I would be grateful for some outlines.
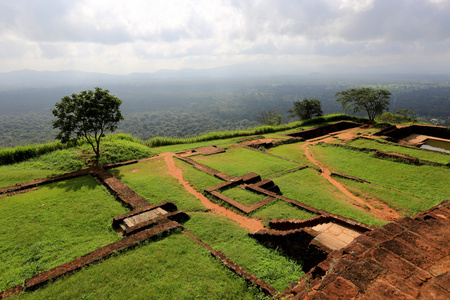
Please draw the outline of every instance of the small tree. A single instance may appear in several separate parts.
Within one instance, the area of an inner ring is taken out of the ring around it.
[[[284,117],[277,113],[277,112],[275,109],[270,111],[265,111],[265,109],[257,119],[260,123],[266,125],[275,126],[280,125]]]
[[[351,112],[355,113],[364,110],[367,112],[369,118],[369,122],[372,123],[376,116],[380,114],[385,110],[388,110],[390,91],[383,89],[375,90],[371,88],[364,87],[357,89],[351,89],[335,93],[335,96],[342,96],[335,101],[341,101],[344,111]]]
[[[377,122],[396,123],[398,124],[412,122],[417,122],[417,119],[415,118],[415,114],[413,111],[405,109],[400,109],[402,110],[397,110],[395,113],[385,112],[376,117]]]
[[[300,119],[298,120],[303,120],[310,119],[314,117],[319,117],[323,115],[323,113],[321,107],[321,101],[317,99],[310,99],[304,98],[304,100],[300,101],[295,101],[294,103],[294,107],[287,112],[290,113],[291,117],[296,117],[296,116]]]
[[[56,137],[65,143],[83,138],[90,144],[96,156],[97,163],[100,156],[100,141],[107,131],[114,132],[118,123],[123,117],[119,108],[122,102],[121,100],[114,96],[109,94],[109,90],[103,90],[97,86],[94,91],[90,90],[68,96],[63,97],[60,102],[55,104],[56,108],[52,110],[53,115],[57,118],[53,123],[53,127],[60,130]]]

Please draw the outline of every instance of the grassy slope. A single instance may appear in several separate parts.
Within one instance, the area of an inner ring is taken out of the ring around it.
[[[321,161],[333,171],[343,173],[362,178],[376,184],[391,188],[410,194],[430,199],[430,207],[437,204],[442,201],[450,198],[450,190],[447,188],[450,181],[450,170],[445,167],[437,167],[426,165],[419,166],[375,158],[371,154],[343,148],[330,146],[316,146],[311,149],[320,161]]]
[[[279,173],[299,166],[299,164],[271,156],[269,156],[259,152],[244,148],[233,148],[226,151],[227,152],[209,156],[194,156],[193,159],[199,162],[232,176],[237,177],[253,172],[259,174],[263,179]]]
[[[303,165],[315,166],[312,162],[307,159],[304,153],[304,150],[300,147],[305,143],[301,142],[300,143],[296,143],[283,145],[279,146],[269,149],[269,153],[273,154],[293,160]]]
[[[92,150],[88,144],[82,144],[76,147],[49,152],[22,162],[0,166],[0,187],[10,186],[20,182],[30,182],[34,180],[60,175],[64,173],[78,170],[87,167],[88,162],[94,158]],[[152,150],[136,141],[131,137],[126,135],[115,135],[106,137],[102,144],[102,155],[100,161],[101,164],[105,164],[150,157],[155,154]]]
[[[377,142],[364,139],[359,139],[351,141],[347,144],[354,147],[362,148],[363,147],[376,149],[380,149],[385,152],[392,152],[405,154],[421,159],[446,164],[450,162],[450,155],[448,154],[441,153],[424,150],[416,148],[404,147],[393,144],[381,144]]]
[[[80,271],[49,284],[46,288],[42,288],[34,292],[23,293],[17,298],[26,299],[179,299],[257,299],[263,297],[254,289],[249,289],[244,281],[226,269],[203,248],[197,245],[184,234],[174,234],[166,238],[152,243],[147,242],[137,248],[123,252],[99,263],[83,269]]]
[[[187,212],[194,211],[203,211],[206,209],[197,198],[187,192],[175,178],[168,174],[168,170],[163,158],[154,159],[110,170],[114,175],[121,180],[137,193],[146,199],[152,204],[156,204],[167,200],[173,202],[179,209]]]
[[[328,183],[316,170],[310,168],[286,174],[282,176],[272,179],[280,188],[284,196],[301,202],[316,208],[321,209],[350,218],[354,219],[367,224],[371,224],[380,225],[384,223],[365,211],[355,207],[347,202],[350,200],[336,188]],[[291,183],[293,182],[297,183],[295,185]]]
[[[83,255],[121,238],[111,229],[111,218],[128,211],[108,193],[106,189],[90,176],[85,176],[68,181],[64,181],[43,186],[38,190],[12,196],[0,198],[0,214],[2,218],[2,225],[0,231],[0,291],[8,288],[37,273],[54,267]]]
[[[247,231],[235,223],[220,215],[199,213],[191,214],[191,220],[185,223],[185,227],[192,231],[201,239],[215,249],[221,251],[236,263],[240,265],[245,269],[271,285],[276,289],[281,291],[287,288],[288,284],[299,278],[304,274],[299,264],[291,259],[287,258],[275,251],[267,248],[248,236]]]

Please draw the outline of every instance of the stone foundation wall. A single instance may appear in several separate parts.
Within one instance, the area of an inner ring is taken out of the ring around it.
[[[341,121],[336,123],[320,126],[312,129],[301,131],[294,132],[286,134],[287,136],[294,137],[298,137],[302,138],[306,140],[311,139],[329,134],[335,132],[344,130],[361,126],[361,124],[347,121]]]

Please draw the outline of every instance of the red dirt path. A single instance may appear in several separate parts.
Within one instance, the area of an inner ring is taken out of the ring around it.
[[[174,154],[169,152],[160,154],[159,157],[163,157],[168,167],[170,175],[179,180],[180,184],[190,193],[200,200],[207,209],[210,209],[210,212],[222,215],[238,223],[242,227],[246,228],[251,231],[259,230],[265,228],[260,220],[246,217],[236,213],[217,204],[212,202],[206,197],[202,194],[197,191],[184,180],[182,170],[177,167],[173,158]]]
[[[364,199],[356,196],[346,189],[346,187],[339,182],[332,178],[330,170],[322,165],[314,156],[310,150],[310,146],[314,145],[319,142],[319,140],[314,141],[308,141],[303,144],[302,147],[307,158],[321,169],[321,176],[323,177],[330,183],[337,188],[344,194],[358,203],[368,208],[367,211],[373,214],[380,219],[386,221],[393,221],[402,217],[394,210],[384,203],[373,198],[370,200],[377,206],[382,208],[380,210],[369,203]],[[337,136],[337,138],[347,141],[355,137],[354,133],[358,128],[355,128],[341,132]],[[325,142],[330,141],[335,139],[330,136],[320,140],[320,142]],[[361,207],[355,205],[356,207],[361,208]]]

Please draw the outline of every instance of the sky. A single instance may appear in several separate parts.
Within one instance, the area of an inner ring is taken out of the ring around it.
[[[208,0],[0,0],[0,72],[27,69],[42,71],[74,70],[115,74],[127,74],[137,72],[152,72],[162,69],[178,70],[184,68],[203,69],[247,63],[289,66],[312,72],[325,72],[329,69],[348,70],[356,67],[369,70],[373,68],[390,72],[403,72],[450,73],[450,0]]]

